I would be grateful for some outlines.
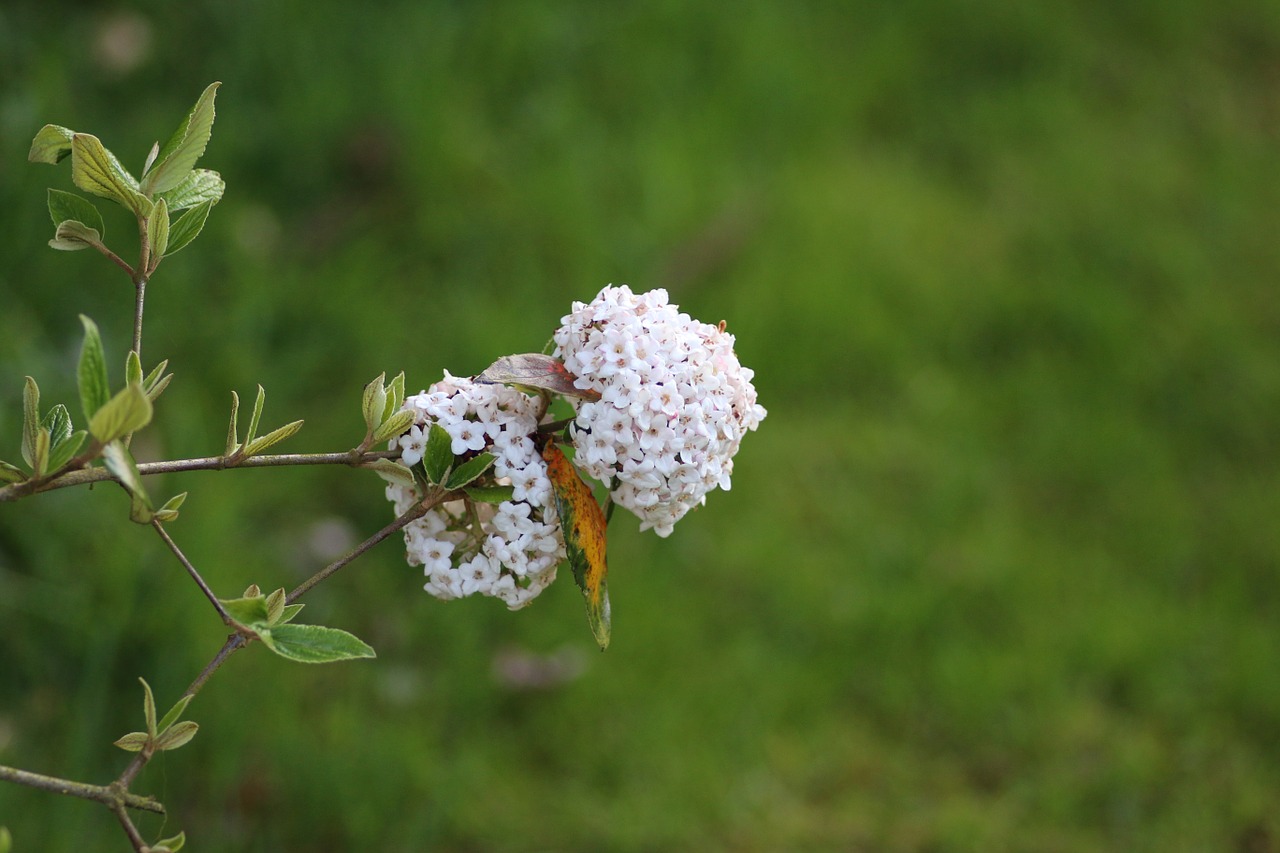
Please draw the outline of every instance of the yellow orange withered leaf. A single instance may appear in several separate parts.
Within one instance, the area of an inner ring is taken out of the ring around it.
[[[554,501],[561,524],[568,560],[576,581],[584,595],[589,625],[602,651],[609,645],[611,629],[610,607],[606,579],[606,519],[592,492],[554,440],[548,440],[541,451],[547,465],[549,478],[552,484]]]

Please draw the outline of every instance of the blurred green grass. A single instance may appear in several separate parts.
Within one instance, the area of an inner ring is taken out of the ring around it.
[[[16,457],[22,375],[37,375],[47,400],[71,399],[79,311],[94,316],[119,354],[128,341],[130,292],[100,258],[49,252],[44,187],[70,188],[66,171],[25,165],[29,137],[46,121],[96,133],[133,167],[211,79],[225,82],[206,163],[230,185],[201,240],[163,265],[149,293],[145,362],[168,356],[176,374],[143,457],[205,456],[221,446],[228,392],[268,388],[268,422],[307,419],[293,450],[339,450],[359,439],[359,387],[380,371],[406,369],[413,390],[450,371],[473,374],[498,354],[539,349],[570,304],[611,281],[663,287],[694,317],[728,321],[771,416],[743,445],[733,484],[660,542],[616,518],[611,543],[615,645],[595,655],[576,591],[563,581],[517,615],[490,601],[435,603],[388,543],[316,592],[304,615],[353,630],[379,649],[376,663],[296,668],[251,652],[234,658],[192,707],[202,734],[143,776],[199,850],[452,849],[1278,850],[1280,707],[1276,510],[1280,508],[1279,170],[1280,7],[1262,2],[1029,5],[921,0],[859,9],[837,4],[384,4],[375,15],[328,2],[45,7],[20,2],[0,12],[0,366],[0,456]],[[221,642],[219,625],[152,536],[127,524],[122,496],[105,489],[44,495],[0,510],[0,763],[105,783],[123,764],[108,743],[136,726],[139,675],[173,698]],[[324,536],[363,536],[390,512],[373,477],[320,469],[168,476],[156,493],[193,492],[173,533],[220,592],[294,582],[324,562]],[[104,809],[0,786],[0,817],[22,851],[123,848]],[[505,649],[549,654],[569,648],[586,671],[552,690],[516,690],[490,673]],[[149,32],[130,69],[104,48]],[[130,232],[120,217],[108,221],[109,241]]]

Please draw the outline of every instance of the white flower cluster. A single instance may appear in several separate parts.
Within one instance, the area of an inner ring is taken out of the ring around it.
[[[599,401],[576,401],[575,463],[592,476],[608,484],[618,481],[612,499],[641,518],[641,530],[651,528],[660,536],[669,536],[674,524],[716,487],[729,490],[734,456],[746,431],[755,429],[766,414],[751,383],[754,373],[741,365],[733,351],[734,337],[719,327],[695,321],[668,301],[667,291],[659,289],[636,295],[626,286],[608,286],[589,305],[577,302],[553,337],[566,369],[577,376],[576,387],[600,393]]]
[[[441,504],[405,527],[408,563],[424,566],[426,592],[445,600],[478,593],[499,598],[513,610],[525,606],[551,582],[565,553],[545,465],[531,437],[537,427],[538,401],[511,388],[446,375],[425,392],[407,398],[403,407],[416,412],[415,424],[391,448],[402,447],[401,462],[410,468],[421,460],[431,423],[438,423],[450,434],[454,455],[487,451],[495,455],[492,473],[513,488],[513,499],[496,505],[475,502],[473,517],[462,500]],[[390,483],[385,491],[399,515],[422,497],[406,486]]]

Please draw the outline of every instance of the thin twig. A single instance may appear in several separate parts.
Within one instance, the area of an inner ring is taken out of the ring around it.
[[[260,455],[233,461],[225,456],[221,456],[143,463],[137,465],[138,473],[143,476],[199,470],[222,470],[236,468],[247,468],[337,464],[359,467],[375,460],[399,457],[400,451],[373,451],[362,453],[344,452],[329,453]],[[72,471],[48,480],[32,480],[0,487],[0,502],[12,501],[37,493],[116,479],[106,468],[85,468]]]
[[[425,515],[427,511],[441,501],[446,493],[441,492],[432,498],[417,503],[394,521],[364,541],[352,551],[320,570],[289,593],[286,597],[286,603],[292,603],[298,598],[379,543],[411,522]]]
[[[108,786],[98,786],[44,775],[0,765],[0,780],[8,781],[47,791],[99,802],[113,807],[117,803],[124,807],[161,814],[166,813],[163,805],[150,796],[144,797]]]
[[[102,254],[118,266],[132,278],[135,273],[134,269],[125,261],[104,245],[100,243],[92,244]]]
[[[138,273],[132,276],[134,282],[136,296],[135,301],[133,350],[141,359],[142,325],[146,286],[148,282],[145,272],[145,267],[140,267]]]
[[[121,804],[112,804],[112,809],[129,839],[136,853],[145,853],[149,848],[131,819],[126,809]]]
[[[231,625],[232,621],[217,597],[191,562],[164,528],[163,524],[157,519],[152,519],[152,526],[199,587],[218,613],[224,624]]]

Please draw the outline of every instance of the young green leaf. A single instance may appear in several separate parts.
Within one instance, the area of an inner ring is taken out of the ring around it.
[[[314,625],[283,624],[272,627],[269,631],[260,632],[260,637],[265,645],[278,655],[294,661],[306,663],[323,663],[351,659],[376,657],[374,650],[365,643],[346,631]]]
[[[77,371],[79,395],[86,420],[90,419],[106,403],[110,396],[106,363],[101,340],[97,326],[91,319],[84,315],[79,315],[84,329],[84,336]]]
[[[584,595],[590,628],[602,651],[608,647],[611,633],[611,611],[606,580],[607,572],[605,518],[591,491],[554,441],[547,441],[542,452],[552,486],[552,497],[559,517],[569,563],[576,581]]]
[[[146,217],[151,212],[152,202],[140,192],[138,183],[95,136],[77,133],[72,137],[72,179],[74,184],[83,191],[115,201],[130,210],[139,218]]]
[[[257,626],[265,626],[269,621],[269,614],[265,602],[265,597],[259,593],[235,599],[219,600],[225,611],[235,622],[244,627],[253,629]]]
[[[388,417],[373,433],[373,442],[380,444],[404,433],[412,426],[416,417],[416,412],[409,410],[402,410]]]
[[[56,164],[71,153],[73,139],[75,135],[74,131],[64,127],[48,124],[39,130],[33,140],[28,156],[28,161],[34,163]]]
[[[214,103],[219,82],[214,82],[206,88],[176,131],[160,150],[151,169],[143,176],[142,191],[148,195],[164,192],[176,186],[187,175],[204,152],[210,137],[215,114]]]
[[[163,198],[168,204],[171,211],[187,210],[206,203],[211,207],[221,199],[225,191],[225,182],[219,172],[203,169],[195,169],[190,172],[179,184],[169,191],[157,195],[157,198]]]
[[[514,501],[514,486],[471,486],[464,489],[465,493],[472,501],[491,504],[499,504],[505,501]]]
[[[8,828],[4,826],[0,826],[0,853],[11,853],[12,849],[12,837]]]
[[[166,751],[176,749],[188,743],[195,736],[200,726],[194,721],[183,721],[174,724],[158,736],[155,740],[155,751]]]
[[[0,459],[0,483],[7,484],[21,482],[27,480],[27,475],[20,468]]]
[[[47,428],[41,427],[36,434],[33,465],[35,477],[42,477],[49,470],[48,465],[51,446],[50,433]]]
[[[147,744],[150,740],[150,736],[145,732],[134,732],[125,735],[115,741],[113,745],[130,752],[140,752]]]
[[[245,457],[256,455],[276,444],[296,434],[304,424],[304,420],[298,420],[285,425],[247,444],[245,448]]]
[[[141,363],[137,352],[130,349],[126,356],[125,375],[125,383],[130,384],[134,383],[142,385],[143,381]]]
[[[78,195],[60,190],[49,188],[48,193],[48,208],[55,227],[66,221],[76,221],[97,232],[99,239],[105,235],[105,228],[102,215],[92,203]]]
[[[167,254],[171,256],[189,244],[200,232],[204,226],[213,202],[204,202],[194,206],[187,210],[171,225],[168,250]]]
[[[151,420],[153,411],[151,402],[138,384],[129,384],[93,414],[89,422],[89,431],[99,443],[106,444],[116,439],[132,433],[147,425]]]
[[[281,618],[285,604],[286,594],[284,588],[279,588],[268,596],[265,602],[268,613],[268,622],[274,624]]]
[[[302,610],[305,605],[301,604],[289,604],[284,606],[280,616],[275,623],[276,627],[290,622]]]
[[[34,469],[36,456],[36,445],[40,429],[39,406],[40,392],[37,384],[33,377],[27,376],[25,380],[23,396],[23,429],[21,451],[24,460],[28,466]]]
[[[155,204],[150,215],[147,220],[147,234],[150,247],[150,271],[154,271],[159,262],[165,255],[168,246],[170,229],[170,223],[167,204],[162,197]]]
[[[452,440],[446,430],[437,423],[433,422],[430,426],[424,454],[423,463],[428,480],[434,485],[442,484],[452,465],[454,459],[451,448]]]
[[[257,434],[257,430],[265,400],[265,392],[260,383],[257,387],[257,392],[244,442],[246,446],[252,443]]]
[[[146,725],[146,731],[151,737],[155,737],[157,733],[157,715],[153,692],[145,679],[139,678],[144,690],[144,717]]]
[[[162,840],[151,846],[152,853],[161,853],[165,849],[170,853],[178,853],[185,844],[185,832],[180,832],[179,834]]]
[[[238,431],[238,410],[239,400],[238,395],[233,389],[231,410],[226,443],[225,455],[229,457],[233,455],[239,446]]]
[[[138,523],[149,523],[152,517],[150,499],[143,485],[135,463],[129,451],[119,440],[109,442],[102,450],[103,461],[107,468],[131,496],[131,506],[130,519]]]
[[[485,452],[478,455],[456,467],[448,477],[445,486],[446,490],[453,491],[464,487],[482,475],[494,462],[495,458],[493,454]]]
[[[383,419],[382,414],[386,404],[387,394],[384,385],[385,371],[364,387],[362,398],[362,413],[368,431],[372,432],[381,424]]]
[[[154,400],[152,393],[162,379],[169,360],[165,359],[153,368],[142,381],[143,388]]]
[[[412,489],[416,484],[411,470],[403,465],[390,459],[376,459],[366,463],[362,467],[375,471],[385,480]]]
[[[158,724],[158,731],[164,732],[179,719],[195,695],[188,693],[179,699],[177,703],[169,709]]]
[[[175,520],[179,514],[178,510],[184,502],[188,494],[186,491],[171,498],[159,509],[155,513],[155,518],[163,522],[167,522]]]
[[[392,414],[400,409],[405,399],[405,376],[402,370],[387,387],[388,397],[382,419],[384,423]]]
[[[49,430],[51,442],[55,445],[69,438],[72,432],[72,423],[68,412],[65,406],[60,403],[52,407],[43,420],[40,425]]]
[[[67,220],[59,224],[55,230],[55,237],[47,243],[51,248],[61,251],[75,251],[103,246],[99,232],[75,220]]]
[[[87,437],[87,431],[80,430],[73,433],[61,442],[54,443],[51,449],[48,463],[50,472],[57,472],[67,464],[82,448]]]

